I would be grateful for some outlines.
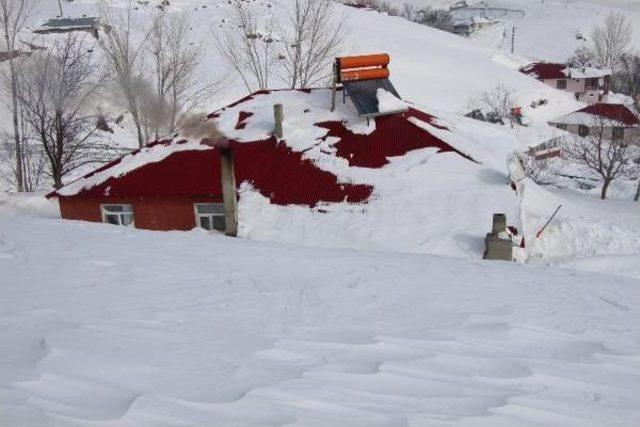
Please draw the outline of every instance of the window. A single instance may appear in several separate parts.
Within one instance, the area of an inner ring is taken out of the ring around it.
[[[589,129],[587,126],[583,125],[579,125],[578,132],[579,136],[584,137],[588,136],[589,134]]]
[[[557,81],[557,89],[566,89],[567,87],[567,83],[566,79],[560,79],[558,80]]]
[[[558,129],[567,131],[567,124],[561,123],[560,123],[556,125]]]
[[[624,139],[624,128],[620,127],[613,127],[612,132],[612,138],[617,140]]]
[[[585,89],[588,90],[595,90],[597,89],[599,85],[598,82],[598,78],[587,78],[585,84]]]
[[[195,206],[196,224],[202,228],[210,230],[226,231],[226,226],[224,208],[223,203],[196,203]]]
[[[101,204],[102,221],[106,223],[117,225],[128,226],[134,223],[134,215],[132,205],[128,204]]]

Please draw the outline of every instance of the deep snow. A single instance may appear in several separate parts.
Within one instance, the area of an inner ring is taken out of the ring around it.
[[[411,426],[632,426],[640,422],[639,288],[636,280],[587,273],[433,256],[300,248],[232,239],[197,231],[160,233],[55,219],[55,210],[33,199],[28,210],[50,212],[51,217],[14,214],[26,202],[9,198],[0,205],[0,265],[3,296],[0,300],[0,387],[3,424],[15,426],[184,426],[188,425]]]
[[[553,133],[544,121],[582,107],[569,96],[514,71],[531,56],[562,57],[573,50],[572,30],[567,19],[583,27],[599,21],[608,7],[595,0],[562,2],[563,8],[578,7],[580,15],[558,15],[551,9],[520,25],[516,58],[504,53],[505,45],[492,40],[467,40],[380,14],[340,7],[352,27],[348,53],[390,52],[392,80],[405,100],[425,106],[452,130],[446,140],[483,163],[476,165],[455,156],[420,150],[392,161],[378,178],[361,171],[357,178],[377,184],[384,198],[372,201],[366,208],[337,205],[320,211],[271,205],[245,185],[240,207],[243,239],[234,240],[199,231],[158,233],[59,220],[55,204],[43,205],[43,198],[0,197],[0,424],[27,426],[327,425],[406,426],[632,426],[640,423],[639,281],[631,278],[548,268],[543,264],[640,277],[639,205],[624,201],[601,202],[589,195],[540,187],[523,180],[519,198],[506,184],[506,156],[518,145],[508,128],[493,127],[451,114],[465,111],[469,99],[501,82],[513,87],[534,126],[512,130],[522,146],[534,145]],[[529,238],[560,202],[564,208],[539,241],[527,239],[532,266],[480,261],[483,233],[490,229],[490,212],[501,210],[518,221]],[[188,9],[193,17],[195,37],[207,45],[209,32],[228,12],[226,1],[172,1],[170,10]],[[246,93],[230,80],[207,108],[210,112]],[[214,53],[208,49],[202,78],[217,78],[225,73]],[[93,13],[95,0],[80,0],[62,4],[75,15]],[[308,245],[383,250],[387,252],[312,248]],[[550,103],[533,111],[526,105],[543,97]],[[40,11],[47,15],[58,6],[48,1]],[[460,258],[420,254],[400,254],[393,251],[454,255]],[[544,41],[534,29],[544,27]],[[538,2],[512,1],[534,7]],[[629,17],[636,5],[628,1]]]

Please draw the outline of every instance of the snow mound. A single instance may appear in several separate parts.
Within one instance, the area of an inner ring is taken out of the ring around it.
[[[56,426],[99,425],[122,426],[234,425],[395,426],[406,424],[465,426],[537,426],[541,425],[628,426],[640,422],[640,348],[637,343],[640,299],[635,280],[592,274],[431,256],[310,249],[252,242],[199,233],[154,233],[105,225],[0,216],[0,265],[3,287],[0,309],[4,326],[0,332],[0,391],[6,425]]]
[[[378,103],[378,109],[381,114],[395,113],[399,112],[406,111],[408,108],[407,104],[399,98],[393,94],[382,88],[379,88],[376,95]]]

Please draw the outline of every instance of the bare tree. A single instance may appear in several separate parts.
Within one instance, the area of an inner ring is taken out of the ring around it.
[[[99,3],[100,16],[106,27],[109,28],[99,40],[108,68],[124,99],[137,131],[138,143],[140,147],[144,146],[147,138],[143,128],[143,117],[145,105],[149,100],[145,97],[148,93],[142,74],[142,56],[150,31],[134,18],[132,1],[129,0],[127,8],[121,12],[114,9],[104,0]],[[142,37],[135,38],[133,28],[142,29]]]
[[[390,16],[397,16],[401,15],[407,18],[413,14],[417,9],[416,7],[410,4],[404,3],[401,9],[399,9],[393,6],[386,1],[376,0],[357,0],[353,5],[360,7],[367,7],[378,12],[387,14]]]
[[[611,139],[611,120],[603,117],[597,117],[587,126],[589,135],[569,137],[565,141],[563,148],[564,156],[569,160],[599,175],[603,183],[600,195],[601,199],[606,199],[608,190],[612,182],[620,178],[631,177],[634,167],[632,161],[633,153],[636,147],[621,140]]]
[[[637,164],[637,168],[636,166],[638,178],[638,182],[635,195],[634,197],[634,201],[640,201],[640,158],[638,158],[637,160],[636,158]]]
[[[593,30],[592,35],[595,55],[600,65],[612,68],[616,68],[619,62],[621,55],[625,52],[631,41],[632,29],[630,21],[621,13],[612,12],[607,16],[602,24]]]
[[[636,110],[640,113],[640,52],[630,52],[622,55],[620,59],[618,70],[614,75],[613,82],[613,89],[615,92],[624,94],[629,96],[633,99]]]
[[[633,160],[635,173],[636,177],[638,181],[634,198],[636,202],[640,201],[640,135],[636,133],[630,143],[635,145],[639,147]]]
[[[27,192],[35,191],[44,185],[47,160],[40,144],[27,137],[28,132],[24,127],[24,121],[21,121],[21,148],[22,164],[21,176],[23,183],[23,190]],[[13,186],[17,188],[17,174],[15,158],[15,146],[7,141],[13,140],[13,135],[8,133],[3,133],[0,136],[0,171],[3,179]]]
[[[274,22],[269,16],[264,23],[264,31],[259,31],[259,24],[257,16],[251,7],[241,0],[233,0],[234,13],[230,21],[225,23],[213,34],[217,50],[220,54],[239,76],[249,92],[253,92],[256,87],[261,90],[268,88],[270,80],[273,74],[276,59],[272,34]]]
[[[149,50],[153,71],[155,90],[156,106],[147,111],[156,140],[163,133],[169,133],[175,131],[180,116],[199,105],[204,96],[211,95],[217,83],[200,83],[196,81],[195,74],[202,58],[199,44],[190,41],[188,19],[186,15],[161,13],[155,20],[149,39]]]
[[[500,122],[504,119],[511,116],[512,111],[515,105],[515,89],[507,86],[500,82],[499,84],[488,90],[483,92],[478,96],[473,97],[469,99],[465,107],[466,111],[480,110],[486,116],[486,120],[492,122]]]
[[[11,95],[11,108],[13,129],[14,133],[16,184],[17,188],[20,192],[24,190],[22,156],[18,104],[19,78],[20,73],[18,63],[20,58],[13,55],[17,50],[18,37],[34,10],[38,3],[38,0],[0,0],[0,31],[2,35],[0,42],[0,51],[4,51],[9,53],[9,59],[8,84]]]
[[[97,116],[89,112],[89,100],[101,82],[95,75],[95,64],[92,59],[92,49],[77,35],[70,34],[59,39],[46,51],[35,55],[24,68],[22,77],[23,81],[19,95],[20,103],[23,107],[24,121],[34,140],[41,144],[47,158],[49,173],[56,189],[62,187],[62,177],[80,166],[102,160],[96,155],[104,155],[100,147],[93,145],[92,137],[97,129]]]
[[[410,19],[415,22],[448,32],[453,32],[453,22],[451,14],[447,10],[441,9],[434,9],[429,6],[426,6],[419,10],[417,19]]]
[[[346,33],[346,21],[342,18],[336,18],[332,0],[295,0],[289,13],[288,21],[281,26],[284,50],[282,55],[283,79],[291,88],[302,87],[308,87],[317,84],[330,77],[334,58],[339,55]]]
[[[590,67],[594,66],[597,62],[593,50],[586,46],[582,46],[577,48],[572,56],[568,58],[567,63],[570,67]]]

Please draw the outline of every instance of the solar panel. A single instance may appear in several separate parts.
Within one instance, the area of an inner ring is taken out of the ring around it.
[[[377,91],[381,88],[391,93],[395,96],[400,99],[400,96],[389,79],[385,78],[381,79],[342,81],[343,89],[353,102],[360,116],[367,117],[372,117],[384,114],[388,114],[388,112],[384,113],[380,113],[378,106]]]
[[[61,17],[57,18],[50,18],[39,25],[41,26],[33,31],[36,33],[46,32],[48,30],[61,30],[84,29],[91,29],[99,25],[100,21],[99,17],[80,17],[76,18]]]

